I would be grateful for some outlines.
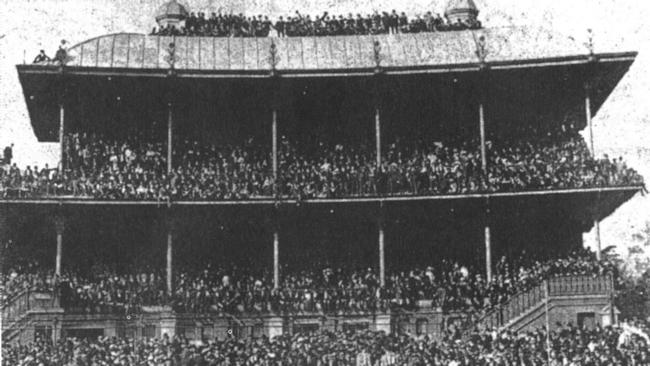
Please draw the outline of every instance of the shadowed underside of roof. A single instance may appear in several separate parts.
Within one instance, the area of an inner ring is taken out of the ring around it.
[[[585,55],[589,52],[585,46],[568,38],[544,30],[519,27],[508,27],[467,31],[382,35],[269,38],[172,37],[124,33],[101,36],[80,43],[70,49],[70,61],[67,66],[76,67],[146,69],[169,69],[169,44],[175,43],[175,68],[181,70],[246,70],[251,71],[270,70],[272,66],[272,43],[276,48],[275,62],[277,70],[369,69],[377,66],[374,42],[378,42],[380,47],[378,52],[381,66],[389,68],[474,64],[480,61],[476,53],[480,37],[485,37],[486,61],[491,63]]]

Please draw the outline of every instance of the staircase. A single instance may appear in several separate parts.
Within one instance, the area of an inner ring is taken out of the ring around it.
[[[10,343],[14,341],[21,340],[23,334],[27,329],[31,328],[32,322],[32,315],[36,313],[49,311],[53,309],[59,309],[58,300],[51,291],[35,291],[27,289],[20,292],[6,301],[1,307],[2,315],[2,341]]]
[[[611,275],[601,276],[561,276],[549,278],[540,284],[534,287],[511,296],[506,302],[490,310],[466,328],[466,332],[472,329],[494,329],[499,331],[508,330],[518,331],[541,323],[545,324],[547,310],[551,315],[555,309],[561,306],[572,306],[577,307],[585,303],[601,303],[610,304],[613,291],[613,284]],[[556,321],[559,317],[554,317]]]

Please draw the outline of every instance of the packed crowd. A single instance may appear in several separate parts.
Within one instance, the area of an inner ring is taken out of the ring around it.
[[[621,365],[628,366],[650,364],[650,344],[643,332],[629,332],[630,327],[597,327],[593,329],[582,329],[569,324],[548,332],[544,329],[518,333],[508,332],[500,334],[488,331],[474,334],[470,339],[460,339],[450,335],[436,342],[427,336],[413,337],[407,334],[386,335],[382,332],[363,331],[355,332],[321,332],[278,336],[273,338],[242,339],[230,338],[210,340],[190,341],[182,337],[136,340],[102,337],[93,340],[68,338],[59,340],[55,343],[44,339],[25,345],[3,347],[3,366],[26,365],[234,365],[345,366],[398,366],[443,365],[447,366],[492,365]],[[647,327],[642,324],[633,328],[647,331]]]
[[[274,288],[271,274],[267,272],[255,272],[238,268],[223,269],[209,266],[202,270],[180,269],[174,276],[172,294],[167,294],[165,276],[155,270],[143,271],[142,267],[127,274],[112,271],[106,267],[96,267],[84,273],[66,271],[57,279],[49,272],[36,267],[11,269],[4,279],[4,291],[9,298],[20,290],[32,288],[50,290],[59,289],[62,306],[71,311],[132,314],[140,311],[143,306],[170,306],[177,312],[234,314],[249,313],[271,313],[294,314],[305,312],[336,313],[379,313],[397,309],[416,309],[422,300],[431,301],[429,306],[445,310],[458,310],[480,313],[506,301],[511,295],[540,284],[546,278],[563,275],[616,275],[616,268],[608,261],[596,261],[592,253],[584,251],[563,258],[544,261],[527,259],[525,255],[518,260],[507,261],[504,256],[496,265],[494,278],[489,283],[483,275],[465,266],[447,261],[426,268],[395,272],[387,275],[385,286],[381,286],[377,273],[372,270],[345,271],[341,268],[292,272],[286,271],[278,288]]]
[[[56,279],[52,272],[45,267],[34,261],[29,261],[21,263],[13,263],[12,268],[8,271],[0,273],[0,304],[3,304],[10,300],[17,295],[24,291],[50,291],[55,287]]]
[[[174,169],[167,175],[166,145],[136,135],[119,141],[88,134],[71,134],[66,137],[65,168],[62,173],[46,165],[42,168],[29,166],[21,171],[15,163],[0,169],[0,194],[4,197],[42,197],[67,195],[100,199],[157,200],[232,200],[279,197],[297,199],[397,195],[431,195],[642,185],[643,178],[620,158],[593,158],[580,135],[566,136],[561,139],[538,138],[533,141],[522,140],[487,144],[487,172],[482,170],[478,143],[469,142],[446,144],[433,141],[413,143],[394,142],[386,148],[379,167],[370,148],[356,148],[340,144],[311,146],[300,146],[283,137],[279,143],[278,162],[278,181],[274,182],[269,151],[252,139],[240,145],[213,145],[184,140],[175,144],[173,157]]]
[[[274,36],[279,37],[314,36],[362,35],[431,32],[460,30],[481,28],[481,23],[477,20],[467,22],[460,19],[451,19],[442,17],[429,11],[424,14],[409,18],[405,13],[392,10],[392,12],[376,12],[363,16],[359,13],[344,15],[331,15],[327,12],[317,16],[303,15],[296,11],[293,16],[279,17],[274,22],[267,16],[246,16],[242,14],[231,14],[213,13],[208,17],[204,12],[192,13],[185,20],[184,26],[177,28],[172,25],[153,29],[151,34],[156,35],[234,37],[261,37]]]

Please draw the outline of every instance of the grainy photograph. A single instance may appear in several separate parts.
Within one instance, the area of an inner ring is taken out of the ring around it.
[[[650,171],[650,3],[633,0],[411,0],[0,0],[0,292],[1,366],[569,366],[650,365],[650,205],[644,179]]]

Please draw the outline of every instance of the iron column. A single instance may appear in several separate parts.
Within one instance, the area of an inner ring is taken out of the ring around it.
[[[382,160],[381,155],[382,150],[381,147],[381,125],[380,110],[379,106],[376,106],[375,111],[375,129],[376,135],[375,133],[376,143],[376,163],[378,170],[381,165]]]
[[[274,229],[273,238],[273,270],[274,288],[280,288],[280,279],[279,256],[279,235],[277,225]]]
[[[57,214],[54,219],[55,228],[56,232],[56,250],[55,269],[55,273],[57,276],[61,276],[62,262],[62,255],[63,239],[63,235],[65,227],[65,220],[62,214]]]
[[[59,129],[60,156],[59,173],[62,177],[64,170],[64,166],[65,162],[64,158],[64,153],[65,145],[64,141],[65,123],[65,109],[63,101],[61,101],[59,107],[60,120]]]
[[[170,174],[172,173],[172,159],[173,145],[172,147],[173,139],[173,118],[172,109],[173,105],[171,101],[168,104],[168,114],[167,133],[168,137],[167,146],[167,173]]]
[[[168,225],[167,230],[167,240],[166,263],[166,282],[168,294],[172,294],[173,287],[172,283],[173,269],[172,264],[173,266],[173,229],[171,225]]]
[[[272,163],[274,187],[275,194],[278,192],[277,179],[278,181],[278,155],[277,132],[277,110],[274,106],[272,113]]]
[[[385,242],[384,225],[380,222],[378,226],[378,232],[379,254],[379,266],[380,284],[383,288],[385,285],[385,270],[386,272],[385,263]]]

